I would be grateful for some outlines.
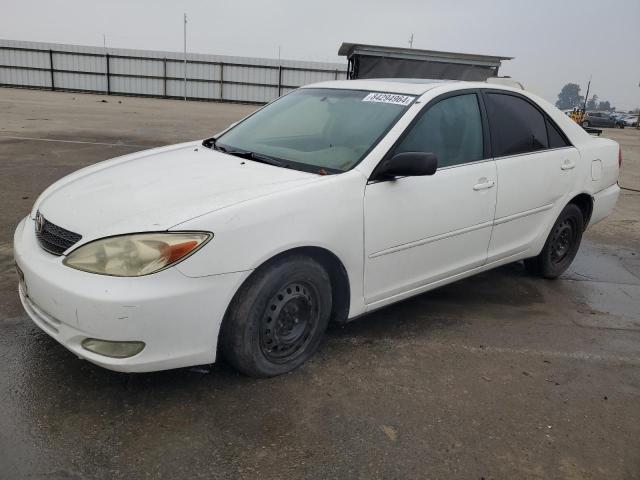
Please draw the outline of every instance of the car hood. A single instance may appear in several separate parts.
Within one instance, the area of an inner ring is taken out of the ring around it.
[[[190,219],[228,206],[287,189],[322,178],[314,174],[277,167],[239,158],[206,148],[196,142],[137,153],[91,166],[64,178],[47,189],[37,201],[32,213],[38,210],[52,223],[82,235],[83,241],[123,233],[164,230]]]

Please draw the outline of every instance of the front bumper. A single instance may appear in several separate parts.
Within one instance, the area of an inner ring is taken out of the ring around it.
[[[250,272],[240,272],[194,278],[186,277],[174,267],[145,277],[124,278],[92,274],[67,267],[62,264],[63,257],[49,254],[38,245],[35,235],[33,220],[27,217],[20,222],[14,235],[14,254],[16,263],[25,277],[19,288],[21,301],[29,317],[44,331],[79,357],[112,370],[130,372],[154,371],[215,362],[218,331],[226,309],[234,294]],[[80,344],[87,338],[116,341],[143,341],[146,347],[137,355],[127,358],[111,358],[87,351]]]

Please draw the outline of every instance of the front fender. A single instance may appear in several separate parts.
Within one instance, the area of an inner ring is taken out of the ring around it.
[[[185,222],[172,228],[176,230],[206,230],[214,233],[214,238],[201,250],[177,266],[182,274],[192,277],[198,277],[253,270],[275,256],[289,250],[302,247],[318,247],[333,253],[345,267],[349,280],[352,301],[351,310],[358,311],[362,302],[363,289],[363,200],[366,178],[355,169],[342,174],[329,176],[315,182],[228,207]]]

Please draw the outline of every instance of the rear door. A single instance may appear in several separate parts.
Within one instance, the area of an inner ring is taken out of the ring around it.
[[[494,226],[488,256],[489,262],[521,253],[527,250],[534,240],[538,238],[557,212],[556,206],[571,189],[575,181],[576,169],[579,159],[579,154],[556,125],[540,108],[527,98],[514,92],[496,91],[485,91],[483,96],[490,125],[493,151],[496,162],[498,182],[497,199]]]

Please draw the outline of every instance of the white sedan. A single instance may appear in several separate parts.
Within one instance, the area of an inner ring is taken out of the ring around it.
[[[632,114],[634,115],[627,115],[621,118],[627,127],[636,127],[638,124],[638,120],[639,116],[636,114]]]
[[[557,278],[572,262],[585,229],[613,211],[619,192],[617,183],[621,156],[616,142],[592,137],[551,104],[525,91],[483,83],[428,81],[357,80],[320,83],[301,88],[271,103],[215,137],[131,154],[84,168],[45,189],[15,232],[15,257],[20,277],[19,293],[26,312],[38,326],[76,355],[108,369],[130,372],[152,371],[214,362],[218,351],[239,370],[253,376],[276,376],[299,366],[316,351],[329,321],[343,322],[406,298],[507,263],[523,260],[529,271],[546,278]]]

